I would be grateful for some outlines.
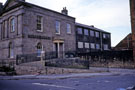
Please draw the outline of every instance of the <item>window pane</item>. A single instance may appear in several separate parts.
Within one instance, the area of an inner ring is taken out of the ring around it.
[[[109,50],[109,49],[107,44],[104,44],[104,50]]]
[[[89,35],[88,30],[89,29],[84,29],[84,35]]]
[[[71,33],[71,25],[69,24],[67,24],[67,33]]]
[[[42,46],[41,42],[40,44],[39,42],[37,45],[37,56],[41,56]]]
[[[99,37],[99,32],[94,33],[96,34],[96,37]]]
[[[13,45],[12,43],[9,43],[9,58],[14,58],[14,54]]]
[[[85,48],[89,48],[89,43],[85,43]]]
[[[94,34],[94,31],[91,30],[90,32],[90,36],[92,36],[93,38]]]
[[[42,30],[42,16],[37,16],[37,30]]]
[[[11,24],[10,22],[11,26],[11,32],[14,32],[15,30],[15,23],[14,19],[15,18],[11,19]]]
[[[94,49],[95,49],[95,44],[93,43],[91,43],[91,48]]]
[[[41,51],[43,50],[39,49],[37,51],[37,56],[41,56]]]
[[[77,28],[77,30],[78,34],[82,34],[82,28]]]
[[[100,45],[98,44],[96,44],[96,49],[100,49]]]
[[[60,22],[58,21],[56,21],[56,33],[60,34]]]
[[[103,38],[105,39],[106,38],[106,34],[103,34]]]
[[[10,58],[13,58],[14,56],[14,52],[12,48],[11,50],[11,54]]]
[[[78,42],[78,48],[83,48],[83,42]]]

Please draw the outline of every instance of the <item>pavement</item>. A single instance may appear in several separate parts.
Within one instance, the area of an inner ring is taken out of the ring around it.
[[[81,77],[85,77],[100,76],[104,76],[119,75],[127,75],[125,74],[131,75],[135,75],[135,70],[125,69],[127,70],[120,70],[114,71],[114,70],[110,72],[106,72],[92,73],[74,73],[66,74],[52,75],[24,75],[10,76],[0,76],[0,80],[13,80],[28,79],[55,79],[70,78]]]

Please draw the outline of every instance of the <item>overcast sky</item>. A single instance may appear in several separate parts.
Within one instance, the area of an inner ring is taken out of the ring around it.
[[[42,6],[46,8],[60,12],[62,12],[61,11],[63,7],[67,7],[69,15],[74,17],[76,18],[76,22],[83,23],[81,24],[93,25],[98,28],[102,29],[111,33],[112,38],[112,46],[114,46],[120,42],[125,36],[131,32],[130,17],[129,0],[26,0],[26,1],[37,5]],[[0,1],[4,3],[7,0],[0,0]]]

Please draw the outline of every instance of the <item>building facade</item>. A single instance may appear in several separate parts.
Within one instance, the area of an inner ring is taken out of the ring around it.
[[[0,18],[0,44],[0,58],[3,59],[10,59],[14,60],[16,59],[16,55],[21,54],[27,54],[38,53],[40,56],[40,54],[42,50],[46,52],[55,51],[57,52],[59,58],[60,57],[63,56],[58,52],[67,51],[74,51],[76,50],[75,43],[76,43],[75,38],[75,33],[74,29],[75,23],[75,18],[68,16],[66,12],[65,14],[64,11],[66,11],[66,8],[63,9],[63,13],[60,13],[44,8],[25,2],[25,0],[8,0],[2,8],[2,12]]]
[[[111,50],[111,36],[109,32],[106,32],[93,26],[83,25],[85,24],[76,23],[76,43],[77,41],[76,46],[76,48],[78,53],[85,53],[98,51]]]
[[[65,57],[65,54],[60,52],[74,52],[87,51],[87,52],[91,51],[95,51],[110,50],[111,46],[110,33],[104,31],[91,26],[84,25],[77,23],[75,23],[75,18],[70,16],[68,16],[68,12],[65,7],[61,12],[61,13],[48,9],[29,3],[24,0],[7,0],[7,1],[4,5],[0,4],[0,58],[1,60],[14,61],[16,60],[17,55],[30,54],[37,54],[37,56],[41,56],[41,51],[45,51],[45,53],[50,52],[56,52],[58,58],[59,57]],[[82,29],[82,31],[78,30]]]

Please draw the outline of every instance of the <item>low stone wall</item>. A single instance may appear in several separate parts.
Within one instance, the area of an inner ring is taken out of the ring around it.
[[[28,66],[16,66],[16,69],[15,67],[17,75],[29,75],[27,74],[37,75],[44,74],[42,75],[55,74],[61,74],[76,73],[90,73],[94,72],[94,71],[87,69],[74,69],[64,68],[50,67],[44,67],[40,68],[42,67]]]
[[[76,58],[78,57],[74,58],[70,58],[58,59],[46,60],[46,66],[55,67],[69,68],[73,68],[82,69],[88,69],[89,67],[89,61],[87,60],[80,60],[80,58]]]

